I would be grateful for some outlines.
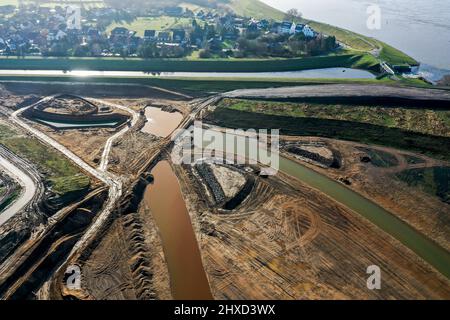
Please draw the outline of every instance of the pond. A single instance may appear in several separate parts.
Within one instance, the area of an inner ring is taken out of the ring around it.
[[[35,118],[34,120],[38,122],[52,127],[58,129],[68,129],[89,128],[115,128],[118,124],[120,122],[115,121],[99,122],[89,122],[79,123],[61,122],[51,121],[40,119]]]
[[[153,107],[147,107],[145,110],[145,114],[147,121],[141,131],[143,132],[152,134],[161,137],[166,137],[170,135],[178,126],[181,122],[183,118],[182,114],[178,112],[166,112],[159,108]]]

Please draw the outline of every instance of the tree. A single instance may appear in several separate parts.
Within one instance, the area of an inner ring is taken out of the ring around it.
[[[303,16],[301,12],[298,10],[294,8],[287,11],[285,16],[285,20],[289,21],[293,21],[299,19]]]

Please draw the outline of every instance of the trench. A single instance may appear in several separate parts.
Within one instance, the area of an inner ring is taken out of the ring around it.
[[[23,262],[17,267],[11,275],[0,281],[0,298],[3,299],[7,298],[17,300],[32,299],[36,298],[34,294],[53,274],[70,253],[73,247],[90,225],[100,210],[107,194],[103,191],[92,193],[88,196],[64,217],[53,225],[49,231],[35,244],[30,249],[23,258]],[[88,210],[80,210],[81,207]],[[12,290],[9,294],[8,290]]]
[[[158,163],[151,171],[154,178],[154,183],[147,186],[144,196],[144,202],[151,211],[159,231],[162,241],[164,253],[167,264],[170,277],[172,295],[175,300],[208,300],[213,298],[210,289],[208,281],[203,265],[200,252],[189,214],[186,207],[177,178],[168,162],[163,160]]]

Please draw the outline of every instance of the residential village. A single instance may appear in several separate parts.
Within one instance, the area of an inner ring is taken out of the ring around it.
[[[0,55],[13,56],[133,57],[150,58],[181,58],[185,57],[208,58],[223,58],[282,57],[287,58],[327,54],[338,47],[336,39],[316,32],[310,26],[289,21],[257,20],[228,13],[206,12],[202,11],[196,12],[180,7],[171,7],[154,13],[149,17],[138,17],[126,10],[103,7],[99,8],[78,8],[58,6],[52,8],[29,4],[17,8],[13,6],[0,6]],[[150,28],[144,30],[140,33],[125,26],[138,19],[156,19],[169,17],[180,23],[175,26],[162,29]]]

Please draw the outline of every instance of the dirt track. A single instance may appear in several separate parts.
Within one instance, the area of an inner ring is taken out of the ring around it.
[[[289,87],[265,89],[249,89],[237,90],[222,94],[223,97],[234,98],[271,98],[275,99],[296,98],[331,97],[357,97],[380,98],[400,98],[414,100],[436,100],[450,103],[450,91],[433,89],[426,89],[407,87],[400,87],[381,85],[366,85],[344,84],[334,84],[330,85],[313,85],[294,87]]]
[[[8,221],[12,217],[28,205],[35,197],[38,192],[40,185],[33,176],[28,174],[25,162],[20,159],[12,153],[0,146],[0,168],[4,168],[8,175],[16,180],[24,189],[19,198],[14,201],[12,205],[6,208],[7,209],[0,214],[0,227]]]

